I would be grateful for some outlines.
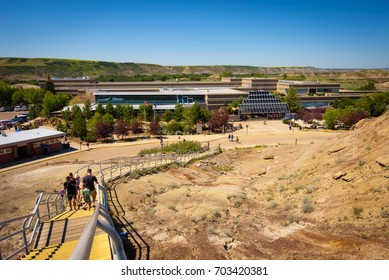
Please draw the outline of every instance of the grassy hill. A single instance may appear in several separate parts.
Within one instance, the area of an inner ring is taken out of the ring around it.
[[[283,79],[316,80],[346,83],[350,81],[353,83],[357,80],[362,83],[370,79],[380,83],[389,82],[389,69],[330,69],[316,68],[307,66],[299,67],[262,67],[239,65],[185,66],[166,66],[154,64],[135,63],[129,62],[122,63],[101,61],[48,58],[17,58],[5,57],[0,59],[0,80],[33,80],[44,79],[49,75],[56,77],[76,77],[89,76],[98,78],[104,76],[119,76],[124,77],[140,75],[202,75],[211,77],[217,77],[222,73],[227,71],[237,76],[249,76],[254,75],[262,77],[273,77]]]

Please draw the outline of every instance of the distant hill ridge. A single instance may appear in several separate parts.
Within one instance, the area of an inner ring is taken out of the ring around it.
[[[203,74],[218,75],[225,71],[229,71],[236,75],[250,75],[254,73],[268,75],[295,74],[301,74],[309,76],[321,72],[353,72],[361,69],[324,69],[307,66],[299,67],[264,67],[237,65],[186,66],[165,66],[152,64],[125,62],[121,63],[101,61],[48,58],[27,58],[5,57],[0,59],[0,79],[11,79],[30,80],[46,78],[48,74],[59,77],[77,77],[88,76],[97,77],[103,75],[123,75],[127,76],[161,74]]]

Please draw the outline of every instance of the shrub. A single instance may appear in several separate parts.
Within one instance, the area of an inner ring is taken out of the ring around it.
[[[160,152],[170,153],[173,152],[181,153],[185,153],[193,151],[201,151],[201,143],[197,141],[186,141],[184,140],[179,142],[171,144],[168,144],[163,147],[163,149],[157,147],[148,149],[144,149],[139,152],[138,155],[143,156],[147,154],[154,154]]]
[[[297,192],[302,189],[305,189],[305,186],[303,185],[299,185],[295,187],[295,191]]]
[[[273,209],[277,208],[279,204],[277,202],[273,201],[269,204],[269,209]]]
[[[381,210],[381,214],[380,212],[382,218],[389,218],[389,210],[382,208]]]
[[[178,212],[178,211],[175,205],[168,205],[168,209],[174,211],[174,212]]]
[[[316,191],[316,187],[313,187],[309,186],[305,188],[306,193],[309,194],[310,194]]]
[[[295,223],[299,223],[299,218],[293,215],[292,215],[288,217],[288,223],[290,224]]]
[[[359,207],[354,207],[353,209],[354,215],[358,218],[360,217],[362,212],[363,212],[363,208]]]
[[[313,207],[311,202],[309,198],[304,198],[302,206],[302,212],[305,213],[310,213],[314,211],[314,207]]]

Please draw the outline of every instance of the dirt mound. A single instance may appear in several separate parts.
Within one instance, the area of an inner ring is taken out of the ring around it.
[[[389,153],[389,112],[380,117],[362,122],[353,130],[323,144],[282,145],[226,151],[214,157],[196,162],[185,168],[174,168],[164,173],[151,175],[119,184],[114,188],[124,210],[117,214],[125,217],[150,247],[150,259],[389,259],[389,177],[386,157]]]
[[[26,84],[14,84],[12,85],[11,86],[11,87],[19,89],[29,89],[27,88],[34,89],[40,89],[40,87],[36,85]]]

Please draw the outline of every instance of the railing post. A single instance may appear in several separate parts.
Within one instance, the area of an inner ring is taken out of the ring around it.
[[[112,179],[112,158],[110,161],[110,169],[111,181]]]

